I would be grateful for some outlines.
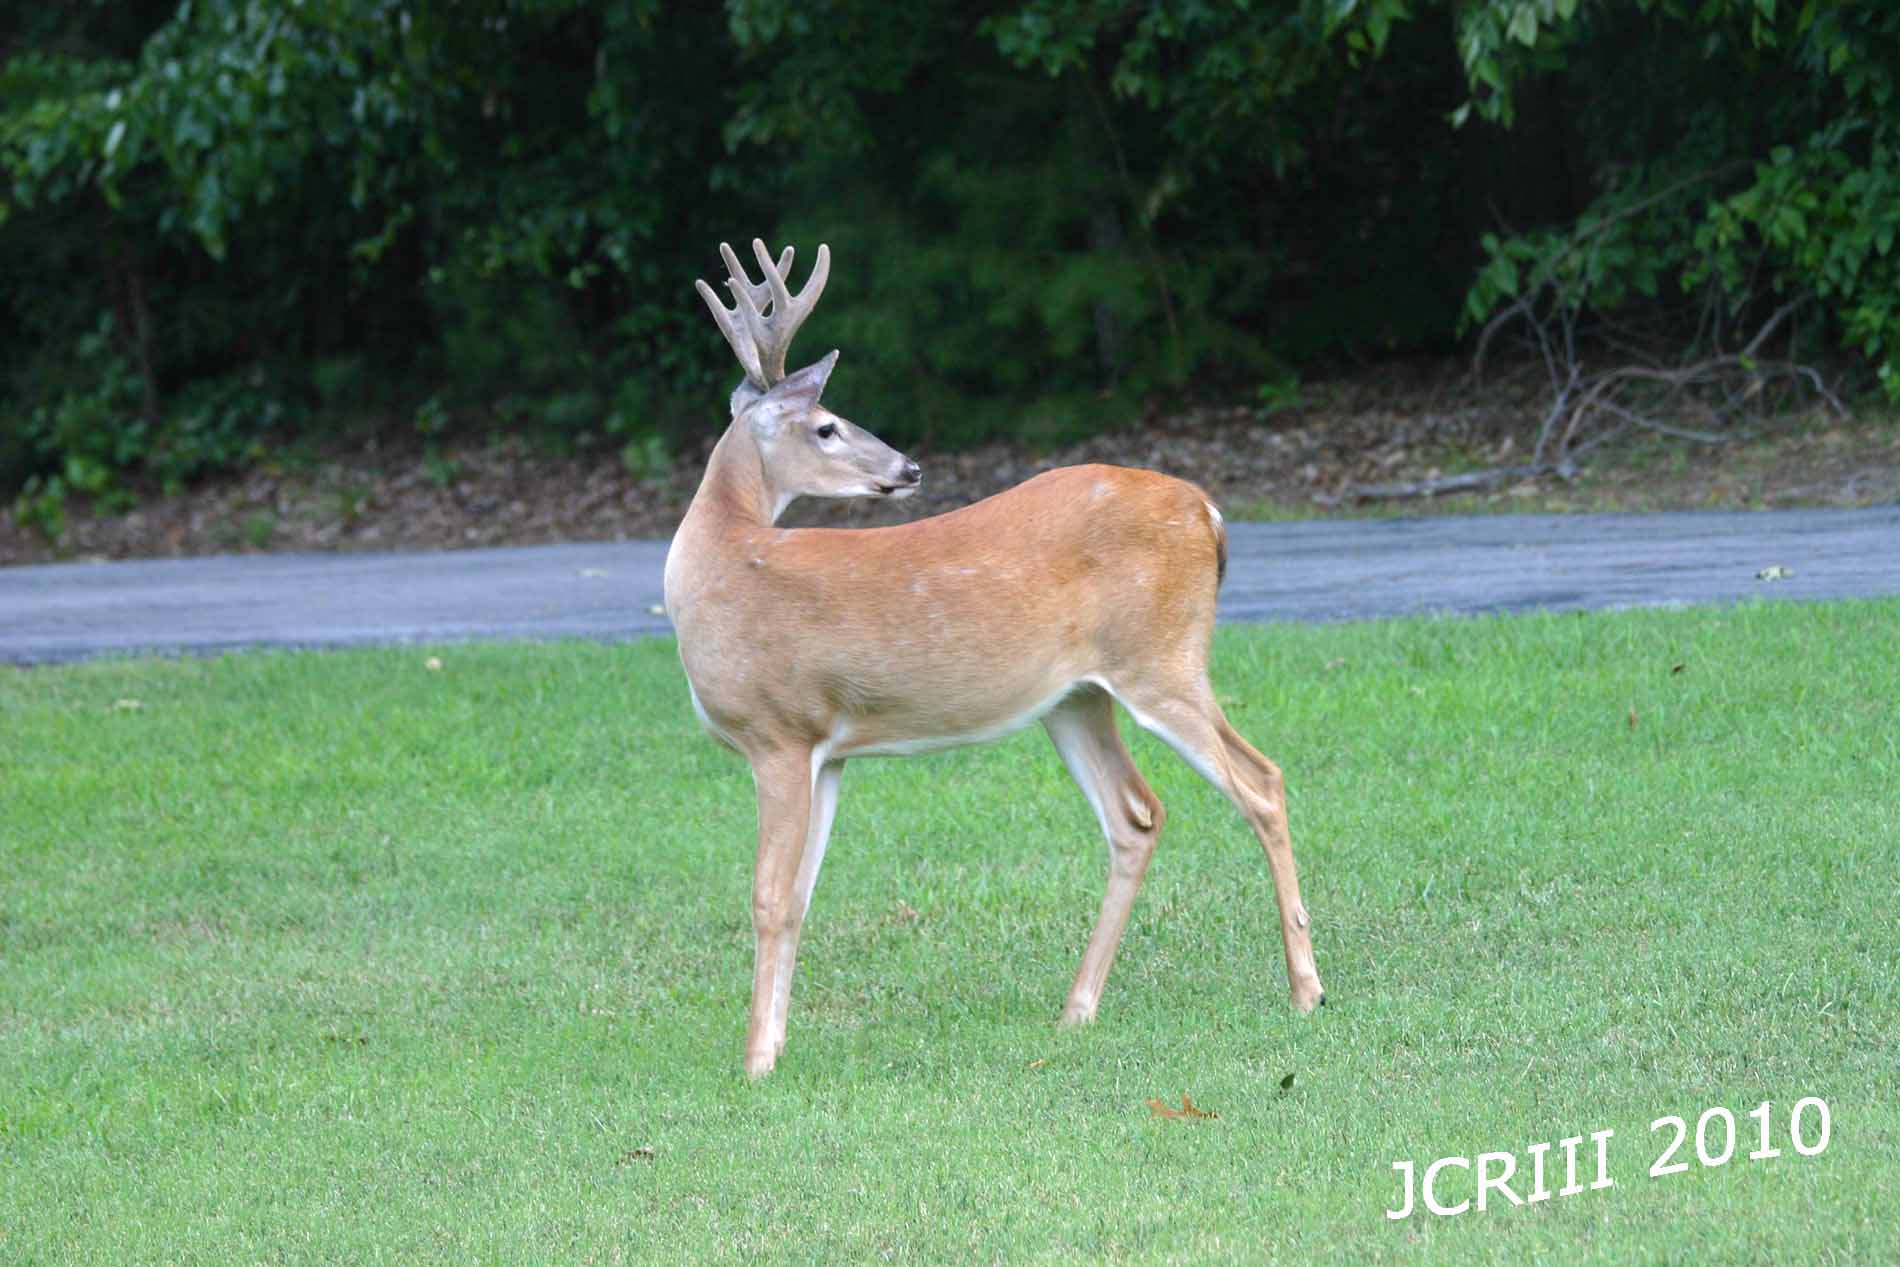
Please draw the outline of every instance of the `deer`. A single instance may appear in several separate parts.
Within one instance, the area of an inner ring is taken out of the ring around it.
[[[1063,1026],[1091,1023],[1166,814],[1126,749],[1115,714],[1117,704],[1233,802],[1263,847],[1276,899],[1292,1008],[1306,1014],[1324,1002],[1289,834],[1283,773],[1228,723],[1207,669],[1228,540],[1221,512],[1197,485],[1154,471],[1105,465],[1060,467],[951,512],[886,527],[777,527],[780,516],[797,497],[905,499],[921,485],[919,464],[820,403],[839,351],[788,374],[789,344],[820,298],[831,269],[829,246],[820,245],[803,290],[791,293],[792,246],[776,260],[754,239],[762,281],[754,283],[729,245],[721,244],[732,308],[702,279],[695,284],[745,374],[730,398],[730,419],[666,555],[663,593],[695,715],[707,733],[750,763],[758,804],[753,886],[754,973],[742,1069],[752,1080],[771,1072],[782,1052],[799,938],[833,825],[844,764],[853,757],[898,756],[990,741],[1040,721],[1109,844],[1107,890],[1059,1019]]]

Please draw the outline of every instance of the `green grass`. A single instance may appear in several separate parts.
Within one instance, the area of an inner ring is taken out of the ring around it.
[[[751,785],[740,762],[697,734],[670,644],[490,646],[106,663],[0,674],[0,1262],[1174,1261],[1847,1263],[1900,1261],[1900,907],[1900,602],[1223,630],[1214,671],[1235,722],[1287,769],[1295,840],[1330,1006],[1312,1019],[1289,1014],[1265,863],[1237,815],[1157,744],[1134,746],[1172,815],[1094,1027],[1065,1034],[1052,1026],[1101,894],[1105,852],[1085,807],[1040,735],[925,760],[855,763],[803,946],[787,1049],[773,1078],[751,1086],[738,1073],[750,967]],[[1390,1222],[1395,1162],[1523,1147],[1608,1128],[1615,1188],[1527,1206]],[[1736,1161],[1655,1178],[1652,1119],[1722,1106],[1743,1126]],[[1826,1152],[1795,1155],[1786,1112],[1809,1095],[1832,1111]],[[1747,1161],[1760,1101],[1773,1101],[1779,1159]],[[1218,1120],[1162,1121],[1145,1104],[1186,1092]]]

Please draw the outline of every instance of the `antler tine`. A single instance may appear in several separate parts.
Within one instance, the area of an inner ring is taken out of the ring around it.
[[[794,337],[815,306],[821,295],[828,277],[830,259],[828,245],[820,243],[811,273],[798,296],[791,295],[787,285],[792,252],[788,247],[775,268],[763,240],[753,239],[753,249],[764,274],[772,299],[772,312],[769,326],[762,320],[759,327],[765,332],[758,340],[761,365],[771,382],[777,382],[785,376],[785,358]]]
[[[788,244],[775,264],[763,242],[754,238],[753,247],[765,280],[753,284],[730,244],[720,243],[720,251],[729,273],[727,284],[734,298],[734,307],[728,309],[704,280],[695,283],[751,381],[756,387],[768,388],[785,378],[785,357],[795,335],[822,293],[829,271],[829,246],[820,244],[812,272],[802,292],[793,297],[786,284],[796,251]]]
[[[736,254],[728,244],[721,242],[720,250],[729,272],[728,287],[733,295],[738,319],[744,323],[748,337],[753,345],[761,373],[755,384],[766,389],[782,380],[784,375],[782,354],[774,359],[775,329],[781,310],[772,303],[773,293],[769,281],[753,284]],[[760,254],[768,279],[773,275],[769,255]],[[772,307],[772,316],[769,320],[764,314],[768,307]]]
[[[762,258],[762,262],[767,281],[753,284],[736,255],[727,244],[721,243],[721,254],[727,265],[729,276],[727,284],[736,297],[742,289],[749,297],[753,307],[763,314],[775,298],[770,279],[775,274],[780,277],[788,276],[795,252],[794,247],[788,245],[783,249],[775,269],[769,262],[769,257]]]
[[[716,293],[704,280],[696,280],[696,288],[711,311],[717,324],[745,371],[748,381],[762,389],[768,386],[760,362],[758,350],[751,333],[742,323],[743,300],[739,308],[729,309],[721,302]]]

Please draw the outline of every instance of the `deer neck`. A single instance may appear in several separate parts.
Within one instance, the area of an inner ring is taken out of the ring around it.
[[[734,421],[714,448],[701,483],[681,530],[690,525],[698,532],[745,536],[769,529],[792,499],[776,487],[770,477],[752,430]]]

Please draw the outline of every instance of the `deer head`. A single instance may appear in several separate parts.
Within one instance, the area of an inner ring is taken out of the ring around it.
[[[729,244],[720,244],[736,306],[727,309],[711,286],[701,279],[695,285],[746,373],[730,399],[733,428],[744,428],[758,449],[766,478],[775,493],[776,514],[797,497],[906,497],[922,482],[918,465],[870,433],[823,407],[818,401],[839,356],[835,350],[810,366],[788,375],[784,363],[793,337],[815,306],[829,275],[829,248],[822,244],[804,289],[794,296],[787,285],[795,250],[787,245],[775,265],[762,240],[751,244],[765,280],[754,284]]]

